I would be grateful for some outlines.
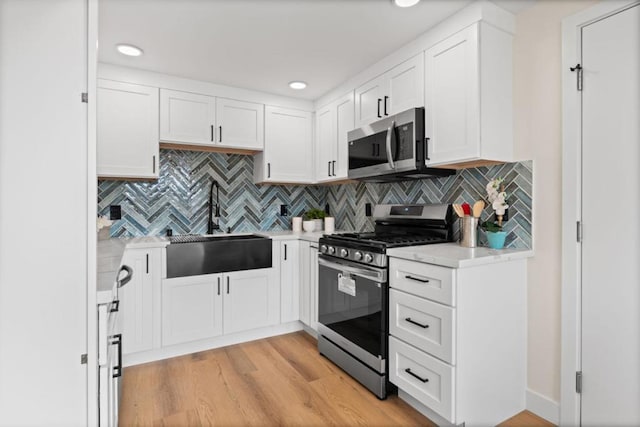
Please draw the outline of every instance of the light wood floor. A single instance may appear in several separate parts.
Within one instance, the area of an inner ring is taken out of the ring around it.
[[[178,426],[193,426],[208,425],[231,426],[436,426],[396,396],[380,401],[371,393],[317,352],[315,340],[304,332],[299,332],[128,368],[124,370],[119,426],[151,425]],[[552,426],[548,422],[526,411],[500,425],[503,427]]]

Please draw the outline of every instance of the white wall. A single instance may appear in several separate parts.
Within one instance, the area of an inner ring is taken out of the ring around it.
[[[86,0],[0,0],[0,425],[79,426],[87,424],[87,366],[80,363],[80,355],[87,352],[87,149],[87,104],[81,103],[81,93],[87,90]]]
[[[533,212],[534,232],[533,239],[536,256],[528,261],[528,389],[556,403],[560,400],[561,262],[561,166],[562,162],[561,111],[561,19],[593,5],[596,1],[542,0],[516,16],[516,34],[514,40],[514,131],[515,153],[517,158],[534,160],[534,183]]]

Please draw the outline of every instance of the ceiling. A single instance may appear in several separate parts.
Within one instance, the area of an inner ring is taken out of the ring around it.
[[[404,9],[393,6],[390,0],[99,0],[99,61],[194,79],[300,98],[314,100],[469,4],[472,0],[424,0],[416,6]],[[114,46],[118,43],[129,43],[144,49],[144,55],[134,58],[120,55]],[[288,81],[301,80],[308,82],[308,88],[299,92],[289,88]],[[533,0],[502,0],[508,7],[523,8],[519,5]]]

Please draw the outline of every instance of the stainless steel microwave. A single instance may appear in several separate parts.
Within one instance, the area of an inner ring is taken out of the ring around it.
[[[390,116],[364,127],[348,132],[348,177],[352,179],[379,182],[397,181],[447,176],[455,174],[454,170],[427,167],[428,157],[428,138],[425,138],[424,117],[424,108],[414,108],[409,110]]]

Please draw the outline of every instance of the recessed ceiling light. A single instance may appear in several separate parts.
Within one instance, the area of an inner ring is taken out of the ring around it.
[[[393,2],[396,6],[404,8],[413,6],[417,4],[421,0],[393,0]]]
[[[128,44],[119,44],[116,46],[118,51],[123,54],[128,56],[132,56],[136,57],[142,55],[143,51],[139,48],[135,46]]]
[[[293,81],[289,83],[289,87],[293,89],[298,90],[304,89],[308,86],[307,85],[305,82],[301,81]]]

